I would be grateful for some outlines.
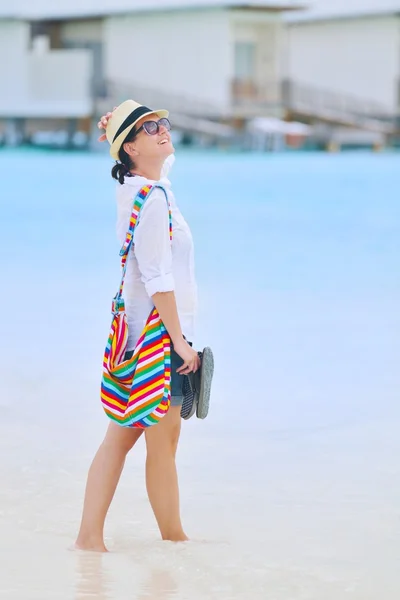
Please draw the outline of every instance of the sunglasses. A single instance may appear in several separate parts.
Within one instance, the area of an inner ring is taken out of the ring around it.
[[[144,122],[142,126],[135,132],[137,134],[143,130],[149,135],[152,136],[158,134],[160,130],[160,127],[164,127],[167,131],[171,131],[171,124],[168,118],[162,118],[157,121],[152,120]]]

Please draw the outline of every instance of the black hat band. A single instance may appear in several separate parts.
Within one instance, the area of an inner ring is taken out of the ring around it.
[[[154,112],[151,109],[145,106],[140,106],[131,113],[123,122],[117,131],[113,139],[114,143],[119,135],[133,123],[134,123],[139,119],[146,114]]]

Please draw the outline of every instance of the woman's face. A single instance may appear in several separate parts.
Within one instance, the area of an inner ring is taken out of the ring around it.
[[[169,131],[164,126],[160,126],[158,132],[154,135],[149,135],[142,129],[132,142],[127,142],[124,146],[125,151],[134,159],[139,157],[142,159],[149,159],[153,160],[160,157],[163,161],[175,151],[174,147],[171,141],[171,136]],[[154,121],[158,122],[161,119],[156,115],[149,115],[142,118],[135,126],[135,130],[137,130],[147,121]]]

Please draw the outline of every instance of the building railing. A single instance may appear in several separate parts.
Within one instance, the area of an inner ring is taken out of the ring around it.
[[[282,83],[282,99],[284,106],[292,110],[310,110],[318,112],[324,112],[335,111],[343,114],[373,118],[384,119],[390,118],[394,116],[392,111],[386,106],[380,103],[346,93],[335,92],[331,90],[322,89],[285,79]]]
[[[280,104],[285,108],[318,111],[335,111],[355,115],[359,115],[380,118],[389,118],[394,115],[385,105],[348,94],[318,88],[289,80],[274,80],[260,86],[251,79],[247,80],[232,80],[231,87],[232,103],[234,107],[252,104],[257,107],[262,103],[266,106]]]
[[[231,93],[232,105],[236,108],[242,106],[259,106],[260,104],[269,105],[274,105],[281,104],[282,100],[282,86],[280,81],[278,80],[271,81],[261,86],[250,79],[246,80],[242,80],[234,79],[231,83]]]
[[[386,106],[377,102],[347,94],[322,89],[289,80],[279,81],[275,80],[261,86],[250,80],[233,80],[231,85],[232,103],[232,108],[234,112],[248,117],[272,114],[279,107],[280,112],[287,112],[312,121],[318,121],[390,133],[396,128],[396,114]]]
[[[171,114],[180,114],[208,118],[219,118],[224,109],[221,106],[200,98],[182,93],[168,92],[158,89],[149,88],[133,82],[123,82],[115,80],[107,80],[105,83],[105,93],[103,98],[97,98],[97,104],[98,110],[101,111],[112,105],[117,105],[128,98],[134,98],[144,104],[151,106],[166,106]]]
[[[167,106],[173,117],[178,116],[222,121],[237,117],[246,118],[276,114],[283,111],[287,111],[306,119],[323,121],[362,128],[389,132],[394,128],[395,116],[387,107],[376,102],[310,86],[289,80],[274,80],[261,86],[250,80],[232,80],[230,87],[230,95],[225,106],[182,93],[166,92],[158,89],[148,88],[133,82],[114,81],[106,81],[104,97],[96,100],[96,110],[99,114],[128,98],[137,98],[140,102],[153,106]]]

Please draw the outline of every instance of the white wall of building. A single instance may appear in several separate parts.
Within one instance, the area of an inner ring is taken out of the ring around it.
[[[36,49],[31,48],[30,25],[23,21],[0,20],[0,76],[1,85],[0,102],[0,117],[63,117],[86,116],[91,114],[90,84],[92,64],[90,53],[85,50],[47,50],[47,44],[38,43]]]
[[[213,106],[217,112],[231,109],[233,81],[238,78],[237,44],[242,44],[243,57],[239,75],[246,78],[246,61],[249,62],[248,77],[261,89],[271,89],[284,74],[283,61],[284,39],[282,17],[278,12],[230,10],[199,10],[190,11],[150,13],[108,18],[105,25],[104,47],[106,79],[127,84],[119,96],[139,94],[143,88],[143,96],[137,100],[154,104],[151,95],[144,93],[147,88],[155,91],[155,103],[164,99],[172,109],[169,93],[173,97],[179,95],[191,101],[207,103],[212,111]],[[250,57],[245,57],[248,48]]]
[[[29,106],[27,110],[27,115],[49,117],[87,116],[91,114],[90,82],[92,63],[90,53],[85,50],[54,50],[43,54],[29,53],[28,59],[28,74]]]
[[[394,16],[376,17],[291,24],[288,31],[288,77],[296,82],[344,94],[352,95],[356,98],[377,102],[392,111],[397,108],[400,73],[400,19]]]
[[[216,106],[224,106],[229,102],[230,92],[230,80],[232,71],[229,12],[221,10],[201,10],[197,11],[179,11],[167,13],[140,14],[106,19],[105,28],[105,62],[106,78],[110,80],[137,83],[139,87],[152,89],[186,97],[209,103]]]
[[[27,64],[25,57],[29,42],[29,27],[27,23],[16,21],[7,20],[5,21],[0,21],[0,56],[2,57],[0,61],[0,74],[1,88],[0,99],[0,116],[7,113],[11,109],[18,111],[25,103],[28,83],[27,78]]]

